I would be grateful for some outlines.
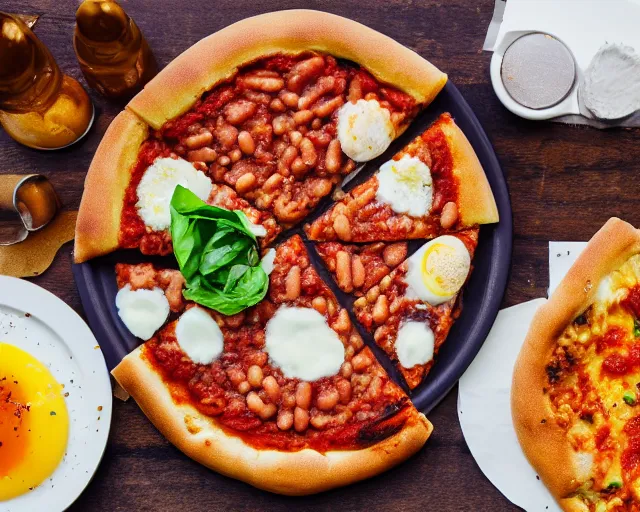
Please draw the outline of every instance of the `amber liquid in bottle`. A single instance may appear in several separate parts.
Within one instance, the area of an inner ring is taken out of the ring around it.
[[[49,50],[35,35],[22,20],[14,16],[0,12],[0,123],[10,136],[22,144],[39,149],[54,149],[66,146],[76,141],[86,133],[93,119],[93,106],[86,92],[78,82],[70,77],[62,74]]]
[[[81,69],[89,85],[107,97],[118,98],[131,96],[140,90],[157,72],[157,65],[147,42],[136,24],[114,0],[84,0],[76,12],[76,26],[74,34],[74,46]]]

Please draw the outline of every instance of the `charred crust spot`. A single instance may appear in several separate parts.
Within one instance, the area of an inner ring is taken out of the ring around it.
[[[404,397],[395,403],[386,407],[384,412],[381,417],[369,425],[364,426],[358,433],[357,442],[368,445],[377,443],[392,436],[401,430],[406,420],[404,413],[408,412],[411,406],[408,403],[408,398]]]

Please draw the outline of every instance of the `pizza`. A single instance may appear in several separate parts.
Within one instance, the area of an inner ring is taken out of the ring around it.
[[[267,14],[239,22],[199,42],[177,58],[139,93],[112,122],[95,154],[87,176],[77,224],[74,257],[77,264],[125,248],[150,256],[173,254],[175,258],[130,260],[123,251],[115,255],[116,307],[121,323],[142,343],[112,371],[117,382],[137,403],[163,435],[190,457],[219,472],[273,492],[295,495],[318,492],[373,476],[405,460],[424,445],[433,428],[384,369],[371,347],[381,328],[386,331],[384,342],[377,340],[393,362],[404,362],[402,327],[421,324],[410,342],[410,351],[436,353],[460,309],[460,292],[469,274],[480,223],[497,222],[497,212],[486,177],[466,138],[447,114],[377,172],[407,158],[423,167],[404,166],[388,196],[364,200],[358,186],[330,208],[351,207],[348,196],[381,219],[378,211],[398,203],[394,190],[415,206],[431,193],[426,212],[389,215],[391,236],[362,215],[349,217],[355,236],[350,241],[321,227],[322,237],[312,234],[326,214],[315,215],[339,193],[345,178],[378,160],[444,86],[448,77],[418,55],[390,39],[355,22],[325,13],[301,10]],[[433,364],[426,360],[406,368],[405,377],[413,389]],[[377,314],[380,301],[366,302],[375,293],[386,298],[391,312],[383,321]],[[395,229],[408,221],[436,227],[410,233]],[[430,249],[424,272],[411,263]],[[363,339],[352,320],[356,318],[372,339]],[[338,287],[328,279],[320,261],[334,274]],[[412,250],[409,239],[421,239]]]
[[[448,231],[497,222],[498,212],[492,192],[483,170],[469,142],[450,116],[445,113],[426,131],[417,137],[390,160],[382,165],[376,174],[353,190],[315,221],[305,227],[309,239],[320,241],[340,240],[350,242],[395,241],[408,239],[431,238]]]
[[[511,399],[514,425],[524,453],[563,509],[569,511],[637,511],[640,498],[640,413],[637,406],[640,390],[640,232],[627,223],[613,217],[593,237],[551,297],[536,313],[515,366]]]

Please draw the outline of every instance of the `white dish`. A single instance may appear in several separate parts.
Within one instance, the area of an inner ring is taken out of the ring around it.
[[[62,462],[50,477],[32,491],[8,501],[0,502],[0,512],[17,512],[43,510],[50,512],[63,511],[76,500],[91,480],[100,462],[106,446],[110,427],[112,410],[112,393],[109,375],[103,355],[92,332],[79,315],[61,300],[49,292],[27,281],[0,275],[0,341],[14,345],[28,352],[46,365],[59,383],[64,384],[67,395],[65,399],[70,419],[69,438],[66,452]]]

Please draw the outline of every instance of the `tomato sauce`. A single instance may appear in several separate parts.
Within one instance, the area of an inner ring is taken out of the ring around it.
[[[436,194],[434,201],[433,210],[437,212],[448,202],[457,200],[459,184],[457,179],[453,173],[453,159],[447,138],[441,129],[430,129],[421,136],[430,151],[432,161],[431,172]],[[450,120],[449,116],[445,114],[439,123],[445,123]]]

